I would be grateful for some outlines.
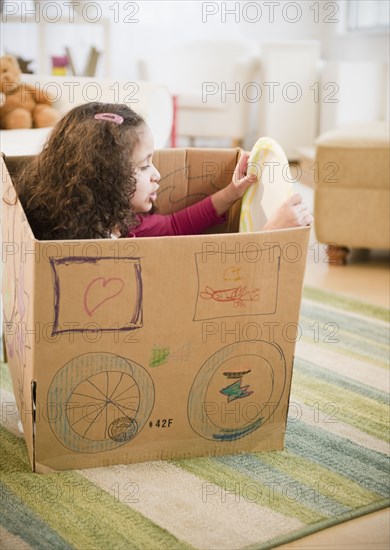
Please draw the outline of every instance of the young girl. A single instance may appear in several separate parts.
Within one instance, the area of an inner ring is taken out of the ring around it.
[[[153,163],[153,137],[143,118],[125,105],[95,103],[83,104],[73,109],[60,120],[54,128],[43,150],[16,178],[15,186],[35,236],[41,240],[60,239],[86,239],[196,234],[224,220],[224,215],[233,203],[242,197],[248,187],[255,181],[255,177],[245,176],[249,154],[244,154],[237,165],[231,182],[224,188],[196,204],[170,215],[158,215],[150,212],[157,197],[160,175]],[[314,220],[299,194],[294,194],[280,207],[264,227],[265,230],[308,225]]]

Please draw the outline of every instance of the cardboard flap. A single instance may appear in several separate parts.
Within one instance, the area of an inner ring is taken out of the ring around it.
[[[34,324],[34,292],[36,255],[36,242],[15,191],[6,165],[2,157],[1,164],[2,198],[2,237],[3,241],[2,276],[2,293],[4,338],[13,385],[15,397],[18,407],[31,462],[33,465],[33,411],[31,395],[31,385],[34,375],[34,353],[37,337]]]
[[[203,194],[202,198],[212,194],[228,185],[232,179],[233,173],[239,157],[240,149],[223,149],[219,150],[209,149],[194,148],[187,150],[187,160],[189,168],[189,173],[188,177],[189,185],[189,194],[191,198],[191,203],[196,201],[197,194]]]
[[[166,151],[155,151],[153,158],[153,162],[161,174],[160,187],[158,194],[158,212],[162,214],[167,214],[175,212],[187,206],[188,202],[187,196],[188,194],[188,176],[187,149],[171,149]]]
[[[186,149],[175,149],[156,151],[153,158],[154,163],[161,174],[160,187],[158,194],[157,208],[159,213],[164,214],[175,212],[186,206],[197,202],[229,184],[232,178],[235,167],[243,151],[239,148],[233,149],[224,149],[188,148]],[[217,232],[234,232],[238,229],[241,200],[237,202],[229,211],[227,223],[217,229]],[[214,228],[206,233],[215,232]]]

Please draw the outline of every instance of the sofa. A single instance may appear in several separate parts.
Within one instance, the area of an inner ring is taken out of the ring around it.
[[[376,249],[390,249],[390,213],[389,209],[390,199],[389,176],[389,121],[378,121],[368,123],[350,124],[323,133],[316,139],[316,173],[314,207],[315,231],[319,242],[327,243],[329,263],[346,264],[348,253],[351,248]]]
[[[52,98],[54,107],[63,115],[77,105],[91,101],[98,101],[112,103],[126,103],[145,118],[153,133],[156,148],[164,148],[167,144],[172,129],[173,111],[172,96],[165,86],[152,82],[103,79],[96,79],[87,77],[55,76],[41,76],[33,74],[22,74],[22,81],[46,90]],[[0,130],[0,142],[1,152],[10,157],[35,155],[39,152],[52,128],[40,128],[38,129],[16,130]]]

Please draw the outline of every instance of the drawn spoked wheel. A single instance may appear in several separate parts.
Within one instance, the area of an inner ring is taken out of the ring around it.
[[[286,381],[286,365],[282,349],[275,344],[259,340],[234,343],[219,350],[204,363],[194,381],[188,398],[188,419],[195,432],[207,439],[217,441],[234,441],[250,434],[265,424],[273,414],[283,394]],[[279,373],[276,381],[274,371]]]
[[[148,420],[154,404],[154,387],[152,379],[145,369],[133,361],[108,353],[89,353],[75,358],[66,364],[54,377],[48,392],[49,419],[52,430],[62,444],[76,452],[100,452],[114,449],[134,439]]]

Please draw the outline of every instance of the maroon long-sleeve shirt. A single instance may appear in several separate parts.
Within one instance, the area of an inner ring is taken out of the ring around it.
[[[138,217],[140,224],[130,229],[127,237],[177,236],[178,235],[195,235],[200,233],[208,228],[223,222],[226,218],[225,215],[219,216],[216,211],[209,196],[201,201],[172,214],[167,215],[155,214],[140,214]]]

